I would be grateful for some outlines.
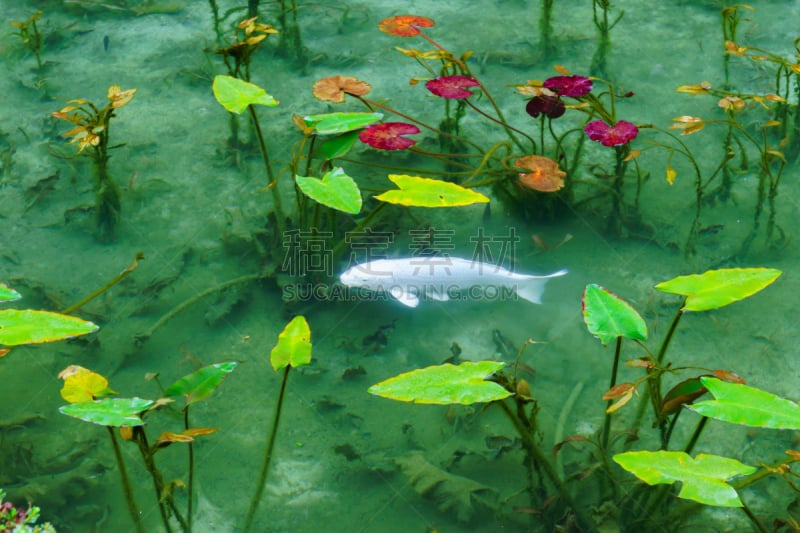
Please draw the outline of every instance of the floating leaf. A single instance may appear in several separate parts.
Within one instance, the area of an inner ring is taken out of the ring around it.
[[[243,111],[250,105],[263,105],[273,107],[278,105],[278,101],[266,93],[264,89],[252,83],[240,79],[225,75],[217,75],[214,79],[212,87],[215,97],[220,104],[227,110],[234,113],[239,114]]]
[[[470,205],[476,203],[488,203],[490,199],[478,192],[465,188],[453,183],[428,178],[404,175],[388,175],[389,179],[398,186],[399,190],[390,190],[374,197],[377,199],[389,203],[408,206],[429,207],[449,207]]]
[[[327,161],[342,157],[350,151],[358,138],[359,132],[353,131],[326,140],[319,148],[319,154]]]
[[[405,136],[420,133],[420,129],[416,126],[412,124],[400,122],[385,122],[387,123],[373,124],[358,133],[359,140],[373,148],[392,151],[408,149],[417,142]]]
[[[129,399],[117,398],[109,398],[93,401],[70,404],[60,407],[59,411],[63,414],[100,425],[117,427],[122,426],[140,426],[145,423],[138,415],[153,405],[153,401],[134,397]]]
[[[379,113],[357,112],[336,112],[324,114],[309,115],[302,118],[308,127],[313,129],[315,133],[323,135],[328,134],[338,134],[360,129],[376,122],[382,119],[383,114]]]
[[[680,276],[654,286],[658,290],[669,293],[687,296],[686,304],[682,307],[684,311],[704,311],[719,308],[757,293],[777,279],[781,274],[781,270],[766,268],[733,268],[727,269],[712,270],[696,275]]]
[[[325,173],[322,178],[296,176],[295,179],[299,188],[304,194],[322,205],[347,213],[356,214],[361,210],[362,202],[361,193],[356,182],[338,166]]]
[[[306,320],[302,315],[295,316],[279,335],[278,342],[271,352],[270,357],[271,364],[276,371],[289,365],[296,367],[310,364],[312,344],[311,343],[311,334],[309,326]]]
[[[108,379],[99,374],[84,368],[78,366],[78,370],[64,377],[64,384],[60,392],[63,399],[71,403],[89,402],[100,397],[110,395],[116,393],[109,386]]]
[[[512,394],[496,382],[487,381],[487,377],[503,368],[504,363],[495,361],[481,361],[479,362],[464,362],[457,366],[446,364],[418,369],[395,376],[370,387],[368,392],[376,395],[395,400],[425,404],[468,404],[496,401],[507,397]]]
[[[46,311],[6,309],[8,310],[0,310],[0,345],[13,346],[24,344],[32,344],[56,341],[87,334],[95,331],[99,328],[93,323],[74,317]]]
[[[741,475],[750,475],[758,469],[732,459],[713,455],[699,454],[694,458],[683,452],[671,451],[638,451],[618,454],[612,457],[621,467],[630,472],[649,485],[664,484],[671,484],[677,481],[683,482],[678,496],[704,504],[725,507],[739,507],[743,506],[734,488],[726,482],[732,478]]]
[[[589,284],[585,289],[582,300],[583,318],[589,332],[597,337],[605,345],[620,336],[637,340],[646,340],[648,334],[645,322],[635,309],[626,302],[610,291],[595,284]]]
[[[181,378],[167,388],[164,394],[169,397],[184,396],[186,400],[186,406],[202,400],[211,395],[219,385],[237,366],[237,362],[226,362],[211,365],[201,368],[195,372]]]
[[[0,302],[4,302],[17,300],[21,298],[21,295],[16,291],[10,288],[6,285],[0,282]]]
[[[708,400],[694,404],[688,407],[702,415],[731,423],[757,427],[776,429],[800,429],[800,406],[795,402],[780,397],[762,390],[738,383],[730,383],[711,377],[701,377],[704,386],[714,396],[714,400]]]
[[[383,19],[378,26],[381,31],[388,34],[401,37],[407,37],[419,35],[421,31],[417,28],[425,28],[434,26],[434,21],[427,17],[411,15],[397,15]]]

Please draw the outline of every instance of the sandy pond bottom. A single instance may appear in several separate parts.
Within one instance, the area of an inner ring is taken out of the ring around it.
[[[74,342],[19,348],[0,362],[0,483],[16,502],[31,498],[61,531],[132,531],[106,431],[60,415],[59,370],[76,363],[106,375],[121,396],[158,397],[159,386],[143,377],[156,371],[163,386],[203,365],[231,360],[241,363],[212,398],[193,407],[192,424],[219,429],[196,443],[197,532],[234,532],[240,527],[254,486],[280,380],[267,363],[269,352],[292,313],[301,311],[311,324],[314,364],[291,375],[270,481],[257,522],[256,531],[494,532],[536,530],[536,516],[512,511],[524,498],[511,498],[498,513],[482,502],[508,498],[525,487],[526,473],[510,427],[499,410],[402,404],[368,395],[367,387],[397,373],[446,361],[456,344],[465,360],[508,358],[497,343],[498,333],[517,349],[528,339],[538,341],[525,352],[545,450],[560,438],[600,428],[612,354],[587,333],[581,318],[580,296],[587,283],[599,283],[632,303],[649,322],[651,339],[662,339],[679,301],[652,290],[654,284],[681,274],[700,272],[733,253],[749,227],[755,186],[752,175],[742,175],[732,202],[711,212],[699,252],[688,260],[673,248],[682,244],[693,209],[691,184],[684,168],[672,188],[663,181],[663,160],[655,166],[642,198],[644,217],[656,230],[650,239],[609,240],[598,217],[584,211],[549,224],[514,219],[495,201],[490,219],[474,206],[446,214],[412,211],[419,224],[454,230],[458,252],[468,257],[478,226],[495,235],[517,234],[516,267],[521,272],[543,274],[566,268],[570,275],[550,282],[540,307],[524,301],[424,302],[416,310],[381,301],[324,303],[288,308],[273,281],[243,283],[201,299],[153,332],[158,320],[180,303],[224,282],[258,273],[263,259],[253,233],[263,228],[270,202],[257,153],[231,154],[224,144],[228,118],[210,93],[211,78],[224,70],[216,56],[204,52],[214,42],[208,3],[128,2],[149,12],[138,17],[117,2],[0,1],[6,20],[22,20],[42,9],[48,94],[37,88],[33,61],[6,26],[0,51],[9,74],[0,79],[3,100],[0,145],[6,155],[0,176],[0,279],[24,293],[19,307],[63,309],[114,277],[141,251],[146,258],[131,276],[85,308],[82,315],[102,326],[97,335]],[[393,2],[302,5],[298,15],[314,60],[306,70],[297,69],[263,51],[253,66],[253,79],[282,102],[276,109],[260,110],[278,167],[286,174],[289,147],[297,138],[290,114],[330,110],[310,96],[310,85],[320,77],[341,73],[369,80],[375,93],[418,113],[440,113],[440,104],[407,83],[424,72],[392,47],[425,45],[395,40],[376,31],[377,21],[398,11]],[[735,266],[768,266],[784,270],[780,283],[754,298],[711,313],[685,316],[671,350],[676,363],[734,370],[756,386],[792,398],[797,388],[797,323],[792,294],[797,293],[797,167],[793,163],[781,188],[779,223],[790,239],[782,250],[766,252],[758,246]],[[656,6],[620,1],[626,15],[615,29],[610,65],[623,88],[638,95],[620,105],[632,120],[667,125],[675,115],[716,113],[715,105],[676,96],[675,85],[720,79],[718,19],[716,2],[661,2]],[[518,96],[507,86],[550,76],[555,63],[585,73],[595,46],[588,2],[557,2],[554,22],[559,52],[546,64],[536,59],[538,2],[481,1],[449,5],[421,0],[404,3],[403,10],[437,19],[436,38],[457,50],[474,50],[481,77],[499,95],[508,115],[527,127]],[[65,129],[46,117],[73,97],[100,101],[110,83],[139,88],[135,100],[114,119],[112,171],[122,188],[123,214],[117,242],[97,244],[91,217],[64,218],[68,210],[91,203],[91,167],[57,136]],[[695,451],[733,456],[749,464],[774,461],[794,445],[790,434],[757,432],[711,423]],[[783,21],[800,16],[794,2],[762,2],[743,24],[743,40],[787,54],[795,36]],[[125,457],[148,531],[158,531],[160,522],[150,483],[134,449],[127,447]],[[748,504],[759,512],[782,514],[792,496],[776,481],[747,492]],[[747,527],[741,513],[713,510],[694,519],[714,531],[740,531]],[[445,471],[461,480],[439,498],[420,495],[419,475]],[[186,451],[176,444],[157,455],[167,480],[183,477]],[[736,79],[753,91],[767,91],[772,80],[754,68],[741,67]],[[149,435],[181,427],[179,414],[152,420]],[[465,125],[476,138],[490,134],[487,126],[471,116]],[[40,196],[30,192],[43,178],[58,175],[53,187]],[[573,472],[582,454],[566,450],[561,467]],[[389,254],[406,255],[409,236],[402,234]],[[539,242],[565,244],[543,254]],[[287,176],[282,176],[285,199],[293,193]],[[390,156],[370,155],[375,161],[391,164]],[[675,439],[687,440],[691,423]],[[627,359],[644,354],[631,346]],[[640,375],[626,368],[625,380]],[[223,12],[236,2],[219,2]]]

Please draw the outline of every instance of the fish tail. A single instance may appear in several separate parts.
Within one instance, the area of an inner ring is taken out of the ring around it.
[[[567,270],[562,270],[546,276],[529,276],[524,279],[517,280],[516,292],[519,297],[536,304],[541,304],[541,297],[544,291],[546,283],[551,278],[561,276],[567,274]]]

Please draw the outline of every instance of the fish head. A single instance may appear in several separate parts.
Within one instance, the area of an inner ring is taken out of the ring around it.
[[[360,266],[362,265],[357,265],[348,269],[340,275],[340,280],[343,285],[350,287],[369,288],[375,283],[374,275]]]

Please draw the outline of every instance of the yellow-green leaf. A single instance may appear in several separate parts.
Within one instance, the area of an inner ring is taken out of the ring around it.
[[[114,393],[108,386],[108,380],[104,376],[84,368],[82,368],[75,373],[64,378],[64,384],[60,392],[63,399],[70,403],[88,402]]]
[[[682,485],[678,497],[695,501],[707,505],[727,507],[743,507],[739,498],[736,491],[728,482],[731,478],[742,475],[749,475],[756,472],[756,468],[732,459],[713,455],[699,454],[694,458],[683,452],[673,451],[637,451],[618,454],[612,457],[621,467],[630,472],[649,485],[672,484],[679,480]]]
[[[9,309],[0,311],[0,345],[11,346],[49,342],[55,341],[87,334],[95,331],[99,328],[93,323],[74,317],[46,311]]]
[[[220,104],[228,111],[239,114],[252,104],[262,105],[274,107],[278,105],[278,101],[266,93],[264,89],[254,84],[234,77],[223,75],[217,75],[214,79],[212,87],[215,97]]]
[[[275,371],[290,365],[294,367],[310,364],[312,344],[311,343],[311,334],[309,326],[305,318],[301,315],[294,317],[279,335],[278,342],[271,352],[270,359],[272,365]]]
[[[21,295],[16,291],[10,288],[6,285],[0,282],[0,302],[14,301],[21,298]]]
[[[416,176],[402,175],[389,175],[388,178],[400,189],[390,190],[374,197],[379,200],[390,203],[408,206],[429,207],[449,207],[470,205],[476,203],[489,203],[489,198],[478,192],[449,182]]]
[[[485,378],[505,367],[504,363],[495,361],[481,361],[477,362],[464,362],[459,365],[445,364],[418,369],[395,376],[372,386],[367,392],[394,400],[426,404],[469,404],[499,400],[507,397],[512,394],[502,386]]]
[[[687,298],[683,310],[688,311],[703,311],[719,308],[750,296],[760,291],[775,281],[781,274],[781,270],[766,268],[732,268],[728,269],[711,270],[699,275],[680,276],[654,286],[658,290],[669,293],[683,295]]]

